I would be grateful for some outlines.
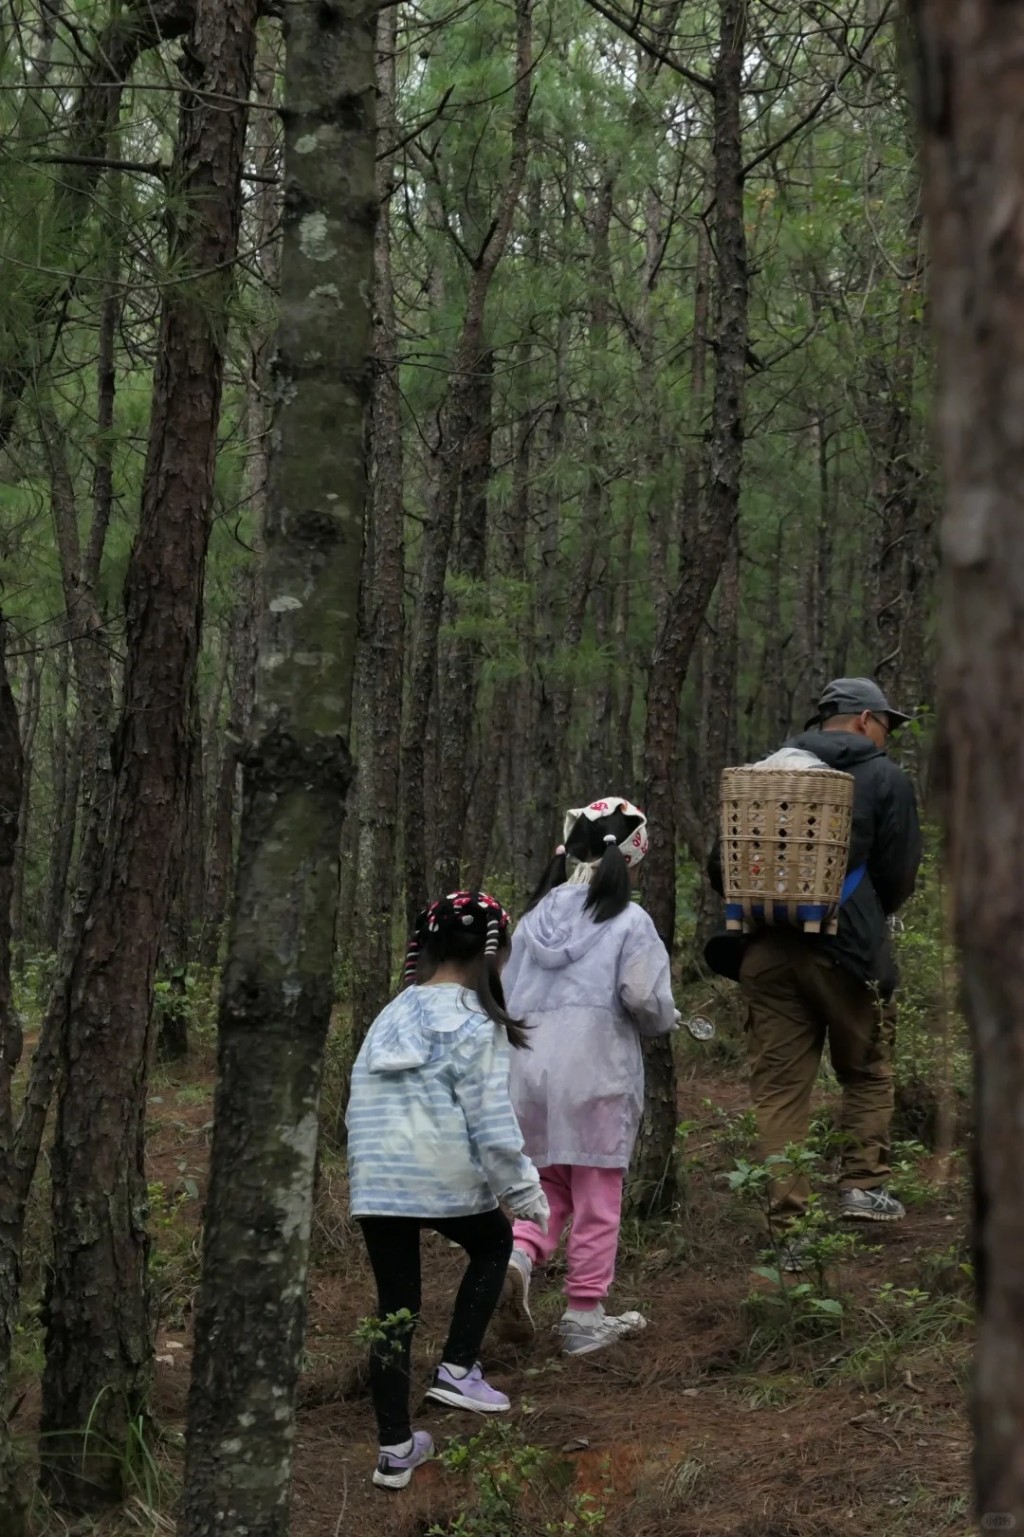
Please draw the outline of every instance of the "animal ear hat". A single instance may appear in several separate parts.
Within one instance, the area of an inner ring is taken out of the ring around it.
[[[600,857],[600,847],[594,852],[584,852],[587,845],[601,842],[597,827],[581,829],[573,835],[582,818],[589,824],[607,824],[606,832],[616,834],[616,841],[627,866],[634,866],[640,863],[648,851],[649,845],[646,816],[638,807],[622,797],[613,795],[599,798],[582,808],[568,810],[565,817],[563,837],[569,856],[585,861]],[[590,836],[579,836],[584,832]]]

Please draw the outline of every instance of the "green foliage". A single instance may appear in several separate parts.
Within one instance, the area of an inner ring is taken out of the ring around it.
[[[742,1155],[749,1151],[757,1135],[756,1115],[753,1109],[749,1107],[734,1113],[720,1106],[715,1106],[710,1099],[702,1099],[701,1109],[713,1114],[716,1126],[716,1141],[724,1153],[738,1160],[737,1169],[753,1170],[755,1166],[742,1162]],[[733,1184],[730,1175],[730,1186],[735,1189],[740,1188]]]
[[[396,1354],[401,1352],[403,1341],[415,1331],[417,1321],[415,1316],[409,1309],[402,1309],[379,1318],[370,1315],[361,1319],[352,1334],[353,1341],[362,1347],[385,1346]]]
[[[946,1111],[956,1120],[961,1119],[969,1097],[972,1073],[970,1049],[965,1024],[958,1010],[959,971],[947,928],[946,901],[938,832],[931,829],[916,893],[901,915],[896,934],[896,950],[901,974],[898,998],[899,1014],[894,1046],[894,1066],[897,1084],[905,1109],[901,1124],[912,1139],[934,1144],[940,1092],[947,1097]]]
[[[170,975],[158,976],[154,987],[155,1007],[158,1018],[164,1012],[186,1019],[190,1043],[211,1048],[216,1036],[220,975],[217,970],[193,965],[176,967]]]
[[[156,1317],[179,1326],[190,1310],[199,1283],[200,1241],[196,1231],[196,1205],[199,1195],[198,1184],[185,1173],[177,1189],[169,1189],[162,1181],[152,1180],[147,1184],[148,1226],[151,1242],[149,1253],[149,1278]]]
[[[452,1442],[439,1456],[446,1473],[467,1479],[473,1492],[471,1506],[449,1521],[429,1526],[427,1537],[546,1537],[559,1537],[601,1530],[607,1518],[604,1508],[590,1493],[576,1494],[566,1487],[566,1473],[571,1477],[571,1466],[558,1461],[551,1453],[526,1443],[514,1426],[489,1425],[479,1434]],[[560,1507],[556,1516],[549,1515],[546,1508],[554,1502]]]

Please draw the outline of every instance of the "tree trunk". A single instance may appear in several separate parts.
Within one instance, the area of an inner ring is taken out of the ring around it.
[[[48,951],[55,952],[59,942],[73,853],[79,784],[77,741],[73,752],[70,747],[75,735],[68,728],[70,697],[70,655],[67,643],[63,642],[56,648],[57,686],[52,708],[53,724],[51,733],[52,755],[52,839],[47,877],[45,918],[43,934]]]
[[[20,1022],[13,1008],[11,984],[11,907],[24,766],[17,709],[7,676],[5,623],[0,613],[0,1299],[17,1293],[21,1283],[21,1228],[10,1173],[14,1155],[15,1127],[13,1100],[13,1079],[21,1058],[22,1034]],[[15,1320],[8,1311],[0,1312],[0,1508],[4,1515],[4,1537],[22,1537],[27,1512],[18,1488],[16,1463],[7,1417],[9,1382]]]
[[[79,516],[74,481],[68,461],[66,439],[44,383],[38,392],[38,423],[50,474],[52,519],[59,563],[77,699],[76,747],[82,832],[80,851],[104,841],[111,795],[110,735],[113,706],[108,644],[96,594],[110,509],[107,486],[97,470],[93,517],[87,549],[83,556],[79,531]],[[95,871],[83,870],[81,852],[75,879],[78,892]]]
[[[718,336],[706,495],[699,526],[657,638],[648,676],[645,746],[646,810],[652,826],[652,845],[644,869],[645,902],[662,938],[671,951],[675,936],[677,847],[674,780],[681,691],[687,668],[738,518],[743,446],[743,399],[746,361],[748,286],[743,199],[741,92],[748,0],[721,0],[719,50],[715,73],[714,126],[715,259],[718,297]],[[674,1076],[670,1040],[663,1038],[644,1044],[648,1071],[648,1101],[641,1130],[638,1171],[640,1187],[671,1203],[675,1193],[669,1172],[675,1128]]]
[[[439,892],[457,889],[461,884],[462,859],[470,786],[470,750],[475,718],[481,647],[473,638],[457,634],[450,641],[439,695],[439,769],[437,780],[445,789],[434,808],[436,853],[431,890]],[[488,352],[480,357],[475,391],[469,404],[472,413],[460,454],[459,505],[454,573],[470,586],[470,610],[477,605],[486,573],[488,490],[491,472],[492,441],[493,355]],[[461,598],[455,594],[452,606],[453,619],[459,617]]]
[[[485,311],[491,283],[508,241],[525,174],[528,149],[528,123],[532,89],[532,0],[516,0],[516,49],[512,141],[508,176],[493,223],[470,272],[465,316],[452,363],[451,380],[442,413],[439,477],[429,525],[425,530],[417,604],[408,710],[403,731],[402,766],[404,808],[403,831],[407,928],[429,896],[425,835],[426,805],[425,746],[436,682],[439,633],[444,599],[445,577],[454,523],[463,449],[472,429],[474,397],[482,360],[486,356]]]
[[[26,884],[30,822],[32,814],[32,773],[23,773],[18,839],[15,846],[11,913],[12,935],[15,948],[15,963],[20,971],[24,961],[24,949],[30,924],[27,909]],[[34,748],[41,712],[43,657],[33,652],[25,657],[25,675],[21,702],[23,760],[30,766],[34,760]]]
[[[245,592],[236,599],[227,646],[226,664],[230,670],[228,714],[224,728],[220,733],[221,747],[216,779],[210,805],[206,887],[199,959],[202,965],[212,967],[217,965],[231,877],[239,750],[249,724],[254,663],[255,582],[250,579],[245,582]]]
[[[404,654],[404,473],[395,291],[391,262],[391,196],[394,189],[394,155],[382,154],[377,162],[377,192],[380,208],[375,244],[374,389],[372,407],[373,476],[371,501],[372,571],[364,574],[365,736],[360,742],[360,816],[356,902],[357,921],[352,930],[353,968],[351,1046],[353,1058],[374,1018],[387,1001],[391,987],[393,922],[398,868],[396,844],[399,823],[402,701]],[[380,10],[377,23],[378,138],[388,147],[397,141],[396,69],[398,6]]]
[[[976,1269],[980,1314],[974,1385],[976,1511],[986,1527],[1005,1529],[1024,1520],[1024,1227],[1020,1219],[1020,1172],[1024,1164],[1024,964],[1024,888],[1019,877],[1024,855],[1024,741],[1019,726],[1024,703],[1024,518],[1021,511],[1024,452],[1020,428],[1024,367],[1024,231],[1019,212],[1024,196],[1024,12],[991,0],[918,0],[914,6],[933,300],[940,364],[939,442],[943,450],[949,502],[942,535],[947,584],[940,700],[945,724],[949,849],[965,1001],[976,1053]]]
[[[330,1017],[341,831],[351,772],[348,744],[366,484],[364,434],[371,375],[375,131],[374,9],[364,0],[305,0],[289,9],[285,75],[285,224],[265,574],[267,608],[261,631],[255,726],[244,760],[244,799],[233,922],[220,1011],[219,1074],[189,1417],[181,1537],[287,1537],[296,1385],[304,1337],[306,1286],[323,1051]]]
[[[523,900],[535,876],[530,855],[527,807],[527,783],[530,773],[535,634],[528,601],[523,601],[513,632],[521,661],[518,674],[505,685],[508,739],[516,742],[517,750],[495,766],[504,780],[509,867],[515,901]],[[503,528],[502,559],[509,576],[523,594],[529,592],[526,563],[527,537],[533,507],[532,486],[533,448],[537,412],[533,404],[535,384],[533,339],[526,335],[517,346],[514,379],[516,420],[513,429],[512,504]],[[536,250],[541,215],[539,178],[532,175],[528,192],[531,251]]]
[[[115,794],[103,862],[72,971],[52,1167],[54,1250],[46,1301],[46,1350],[42,1418],[46,1483],[58,1500],[78,1509],[119,1499],[123,1491],[128,1427],[144,1406],[151,1349],[145,1281],[147,1251],[143,1146],[149,1029],[155,964],[180,845],[191,754],[191,700],[195,682],[225,344],[223,317],[230,293],[240,217],[240,177],[255,40],[256,0],[199,0],[189,44],[173,180],[179,191],[170,260],[195,277],[164,289],[149,443],[139,528],[126,577],[127,659],[123,709],[115,746]]]
[[[867,381],[870,402],[864,412],[866,436],[872,457],[872,497],[877,510],[878,526],[874,565],[877,639],[873,673],[892,696],[900,700],[915,671],[914,658],[907,654],[907,639],[915,633],[914,616],[923,599],[920,563],[931,515],[921,463],[914,418],[914,392],[921,346],[918,313],[924,279],[924,253],[917,210],[909,219],[910,270],[901,287],[897,308],[895,337],[869,335]],[[911,698],[905,709],[921,702]]]
[[[699,525],[656,641],[649,671],[645,752],[647,812],[652,824],[652,848],[645,865],[645,898],[658,929],[667,944],[673,944],[675,924],[676,841],[673,782],[681,686],[738,517],[743,445],[743,399],[747,327],[748,289],[743,199],[741,88],[747,0],[722,0],[714,112],[715,263],[718,277],[718,335],[706,498]]]
[[[723,917],[721,898],[712,890],[704,868],[717,830],[719,787],[722,770],[736,757],[736,710],[739,654],[738,631],[740,589],[740,548],[738,527],[734,530],[720,578],[714,628],[706,643],[704,676],[697,826],[702,836],[692,853],[697,862],[700,882],[695,941],[698,954]]]

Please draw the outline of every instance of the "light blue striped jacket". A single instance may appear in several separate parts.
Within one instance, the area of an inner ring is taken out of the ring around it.
[[[509,1095],[510,1047],[504,1032],[476,1008],[473,994],[455,983],[408,987],[375,1019],[354,1066],[347,1116],[351,1209],[354,1216],[387,1215],[429,1218],[472,1215],[493,1210],[501,1198],[513,1205],[540,1182],[537,1171],[523,1152],[523,1141]]]

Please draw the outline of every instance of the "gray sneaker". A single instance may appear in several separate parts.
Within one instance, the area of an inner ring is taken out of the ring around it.
[[[839,1214],[842,1219],[878,1222],[895,1222],[903,1219],[906,1215],[904,1206],[882,1186],[869,1189],[848,1188],[841,1191],[839,1198]]]
[[[496,1320],[498,1337],[513,1344],[525,1344],[534,1337],[535,1327],[529,1305],[529,1294],[532,1271],[531,1261],[522,1250],[513,1249],[501,1295]]]
[[[615,1316],[605,1314],[602,1307],[589,1314],[581,1315],[568,1309],[556,1327],[563,1338],[562,1349],[565,1354],[574,1356],[592,1353],[613,1344],[626,1337],[637,1334],[647,1327],[647,1320],[639,1312],[631,1311]]]

